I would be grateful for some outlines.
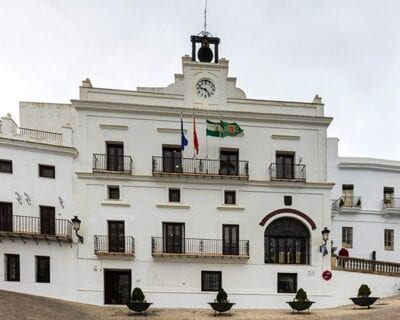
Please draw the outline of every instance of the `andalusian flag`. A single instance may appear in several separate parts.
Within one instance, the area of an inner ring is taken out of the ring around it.
[[[208,120],[207,121],[207,129],[206,133],[208,136],[221,137],[232,136],[236,136],[242,133],[243,133],[243,131],[237,123],[229,123],[221,120],[220,122],[212,122]]]

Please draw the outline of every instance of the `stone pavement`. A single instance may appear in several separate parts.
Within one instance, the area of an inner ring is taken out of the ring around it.
[[[141,319],[145,317],[129,312],[127,307],[100,307],[60,300],[15,293],[0,290],[0,319],[15,320],[101,320],[109,319],[112,320],[124,320]],[[318,310],[312,308],[310,313],[292,314],[290,310],[238,310],[233,309],[231,314],[227,314],[216,318],[238,320],[256,320],[260,319],[283,320],[289,319],[294,320],[304,319],[311,320],[393,320],[400,319],[400,296],[395,297],[380,299],[370,310],[349,305],[338,308]],[[150,308],[146,320],[156,319],[161,320],[197,320],[214,319],[212,309],[164,309]]]

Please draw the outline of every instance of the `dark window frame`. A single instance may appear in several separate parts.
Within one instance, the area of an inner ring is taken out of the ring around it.
[[[177,188],[168,188],[168,202],[179,203],[181,202],[181,189]]]
[[[12,232],[13,230],[13,203],[11,202],[0,202],[0,231],[7,232]]]
[[[40,164],[38,165],[39,173],[39,177],[47,178],[51,179],[55,179],[55,166],[53,165],[48,165]],[[45,174],[47,172],[53,172],[49,175]],[[47,171],[48,170],[50,171]]]
[[[113,200],[120,200],[120,187],[116,185],[108,185],[107,187],[108,199]]]
[[[384,229],[384,250],[387,251],[394,251],[394,229]]]
[[[224,193],[224,204],[227,205],[236,205],[237,203],[236,195],[236,191],[234,190],[225,190]],[[229,200],[231,199],[232,201]]]
[[[238,224],[223,224],[222,227],[223,250],[223,255],[239,255],[239,236],[240,228]]]
[[[12,160],[2,159],[0,159],[0,173],[7,173],[11,174],[13,173],[13,169]],[[7,169],[8,168],[10,169]]]
[[[285,195],[284,198],[284,205],[287,206],[292,206],[293,200],[292,202],[293,198],[294,197]]]
[[[6,273],[5,277],[5,281],[9,281],[18,282],[20,281],[20,255],[18,254],[5,254],[5,269]],[[15,268],[14,272],[12,272],[11,267],[12,267],[13,259],[15,259]],[[14,277],[9,276],[13,273],[16,273]]]
[[[50,274],[51,270],[50,263],[50,257],[48,256],[35,256],[36,268],[36,282],[39,283],[51,283],[50,278],[51,278]]]
[[[354,234],[353,227],[342,226],[342,247],[350,249],[353,248],[353,242]]]
[[[231,175],[235,176],[239,175],[239,149],[227,148],[220,148],[219,156],[220,162],[219,160],[220,165],[219,174],[222,175]]]
[[[105,141],[106,147],[106,169],[109,171],[115,171],[120,172],[125,170],[124,165],[124,155],[125,157],[124,148],[124,142],[120,141]]]
[[[298,274],[296,273],[278,273],[277,276],[277,293],[296,293],[297,291],[298,279]],[[291,280],[293,284],[293,287],[290,289],[283,288],[288,286],[283,285],[289,281],[284,281],[283,278],[292,278]]]
[[[219,291],[222,287],[222,271],[201,271],[201,291],[215,292]],[[207,280],[209,281],[209,279],[205,279],[208,277],[206,276],[215,276],[219,279],[217,279],[218,284],[217,286],[213,288]]]
[[[185,253],[185,223],[175,222],[162,222],[163,234],[163,253],[175,253],[180,254]]]
[[[295,152],[289,151],[276,151],[275,153],[276,177],[278,179],[294,179],[295,177],[295,156],[296,156]]]

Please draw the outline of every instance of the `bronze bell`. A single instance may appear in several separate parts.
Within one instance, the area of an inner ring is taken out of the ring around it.
[[[211,62],[213,58],[213,53],[210,47],[209,48],[209,43],[206,38],[202,41],[202,45],[198,51],[198,58],[200,62]]]

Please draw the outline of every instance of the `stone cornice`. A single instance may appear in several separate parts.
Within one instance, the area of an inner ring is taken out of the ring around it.
[[[23,149],[52,153],[65,155],[68,156],[75,157],[78,155],[78,151],[74,148],[70,147],[55,145],[27,141],[5,138],[0,137],[0,145],[8,146]]]
[[[215,185],[217,186],[222,185],[256,187],[288,188],[303,189],[322,189],[331,190],[335,183],[328,183],[308,182],[306,183],[273,181],[263,180],[248,180],[226,179],[206,179],[190,178],[156,177],[149,175],[120,175],[105,173],[75,172],[75,173],[79,179],[94,180],[113,180],[126,181],[149,182],[165,183],[168,184],[175,183],[205,185]]]
[[[364,161],[368,159],[364,159],[363,158],[364,162],[358,161],[348,161],[344,160],[339,162],[338,167],[340,169],[345,169],[366,170],[370,170],[383,171],[396,172],[400,173],[400,163],[398,164],[385,163],[381,162],[382,163],[372,162],[366,162]]]
[[[192,115],[195,110],[196,114],[196,117],[212,117],[219,118],[222,113],[227,120],[245,120],[256,122],[266,122],[289,123],[312,125],[318,125],[326,127],[330,124],[333,118],[329,117],[310,116],[268,113],[247,111],[213,110],[208,110],[185,107],[181,107],[157,105],[133,104],[129,103],[103,102],[79,100],[71,100],[71,102],[77,110],[85,110],[106,112],[119,113],[134,113],[177,116],[177,114],[183,113],[183,115]]]

